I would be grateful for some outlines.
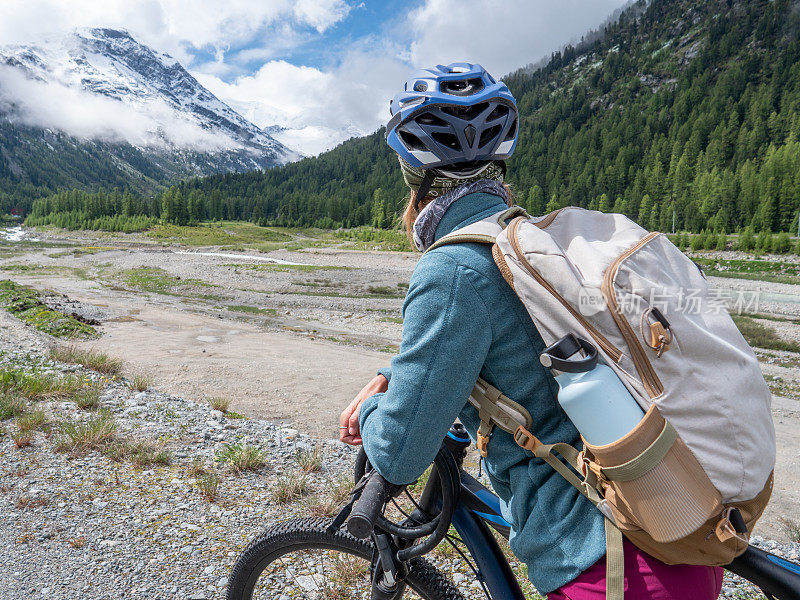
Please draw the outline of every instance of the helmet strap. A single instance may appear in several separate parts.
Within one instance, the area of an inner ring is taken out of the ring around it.
[[[414,208],[417,213],[419,213],[419,204],[427,195],[435,178],[435,175],[432,169],[427,169],[423,178],[415,194],[414,201]]]

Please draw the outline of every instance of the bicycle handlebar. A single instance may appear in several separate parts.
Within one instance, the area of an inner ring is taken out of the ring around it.
[[[376,519],[387,500],[389,483],[376,471],[372,471],[359,499],[354,506],[347,523],[347,528],[350,534],[359,539],[367,539],[373,531]]]

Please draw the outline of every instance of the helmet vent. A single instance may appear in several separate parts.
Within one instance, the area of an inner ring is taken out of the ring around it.
[[[430,112],[426,112],[416,117],[416,121],[420,124],[425,125],[442,126],[446,126],[449,124],[439,117]]]
[[[502,128],[500,125],[497,125],[485,130],[481,134],[479,144],[481,148],[493,140],[500,132]]]
[[[482,112],[488,108],[489,104],[485,102],[469,106],[445,106],[441,107],[442,112],[461,119],[470,121],[479,116]]]
[[[486,121],[492,121],[496,119],[501,118],[505,116],[509,113],[508,107],[502,104],[498,104],[492,111],[488,117]]]
[[[410,150],[426,150],[426,147],[418,137],[404,129],[400,129],[402,130],[398,130],[398,134],[405,146]]]
[[[481,78],[469,78],[471,79],[459,80],[452,80],[442,81],[440,84],[440,92],[458,96],[468,96],[476,94],[484,89],[484,84]]]
[[[516,138],[517,132],[517,119],[514,119],[513,123],[509,129],[504,141],[510,140],[514,140]]]
[[[459,150],[460,146],[457,136],[449,133],[436,132],[432,132],[431,137],[437,142],[442,145],[455,150]]]

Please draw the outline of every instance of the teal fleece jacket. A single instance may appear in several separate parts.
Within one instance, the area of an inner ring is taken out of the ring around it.
[[[387,392],[369,397],[362,405],[359,418],[364,447],[372,464],[389,481],[401,485],[416,480],[430,465],[452,423],[458,417],[475,441],[479,421],[477,411],[468,402],[470,391],[479,376],[528,409],[534,422],[533,433],[545,443],[565,442],[579,444],[579,434],[556,401],[558,387],[551,373],[537,359],[545,344],[521,302],[502,277],[491,256],[491,247],[480,244],[446,245],[423,254],[415,268],[403,306],[403,335],[399,354],[391,360],[391,369],[381,371],[390,380]],[[493,487],[502,501],[504,516],[512,525],[511,547],[516,556],[527,564],[529,578],[540,593],[548,593],[571,581],[605,554],[603,515],[547,464],[516,445],[510,435],[496,428],[489,443],[485,466]],[[505,209],[501,197],[477,192],[463,197],[449,207],[437,228],[435,238]]]

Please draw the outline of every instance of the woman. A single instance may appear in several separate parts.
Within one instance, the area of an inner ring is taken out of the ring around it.
[[[545,345],[528,314],[493,262],[489,245],[455,244],[439,247],[423,255],[416,266],[403,307],[404,327],[400,353],[364,388],[341,415],[341,441],[363,445],[372,464],[389,481],[401,485],[416,480],[431,463],[449,427],[457,417],[476,440],[478,413],[466,400],[479,376],[528,409],[533,419],[535,435],[545,443],[579,443],[579,434],[556,401],[557,386],[553,377],[537,360]],[[513,153],[518,128],[516,103],[508,88],[477,65],[454,63],[417,72],[392,101],[386,141],[398,154],[403,176],[412,192],[404,217],[410,240],[422,252],[447,233],[501,211],[512,203],[508,188],[503,183],[505,159]],[[599,511],[548,465],[516,445],[511,436],[497,430],[491,437],[485,463],[493,487],[502,500],[504,517],[512,524],[511,547],[517,557],[528,565],[528,576],[536,588],[551,599],[605,599],[605,543],[603,517]],[[625,599],[712,600],[721,592],[721,568],[662,564],[625,541]]]

